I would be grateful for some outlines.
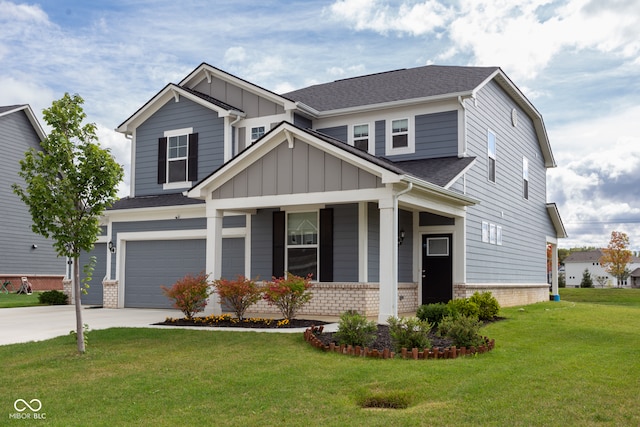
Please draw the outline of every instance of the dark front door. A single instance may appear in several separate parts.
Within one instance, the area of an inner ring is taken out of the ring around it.
[[[422,304],[426,304],[440,302],[447,302],[452,299],[452,234],[423,235],[422,246]]]

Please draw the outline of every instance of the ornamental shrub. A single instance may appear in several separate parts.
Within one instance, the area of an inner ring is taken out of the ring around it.
[[[243,320],[247,308],[256,303],[262,298],[262,288],[257,285],[256,281],[247,278],[239,274],[235,280],[229,280],[221,279],[213,281],[213,285],[220,299],[220,304],[225,304],[231,307],[239,320]]]
[[[350,310],[341,314],[337,331],[335,336],[339,344],[367,347],[374,343],[377,337],[377,324],[373,321],[369,321],[365,316],[358,313],[357,311]]]
[[[163,292],[169,299],[173,301],[173,307],[182,311],[188,320],[192,320],[195,313],[204,311],[207,303],[207,299],[210,294],[208,279],[208,275],[203,272],[196,276],[188,274],[176,282],[169,288],[165,286],[161,286]]]
[[[38,299],[40,304],[53,305],[66,305],[68,302],[68,296],[62,292],[55,290],[43,292],[38,295]]]
[[[455,299],[451,300],[446,304],[449,308],[451,316],[455,317],[460,316],[479,317],[479,308],[476,303],[471,301],[467,298],[463,298],[461,299]]]
[[[462,347],[479,346],[482,342],[482,338],[478,333],[481,326],[482,325],[476,316],[457,315],[459,316],[448,316],[443,318],[438,328],[438,333],[442,336],[450,338],[457,347]]]
[[[448,305],[444,303],[441,302],[437,303],[433,303],[421,305],[418,309],[415,316],[422,320],[426,321],[435,325],[438,325],[442,319],[446,316],[450,314],[450,309]]]
[[[284,319],[289,320],[293,319],[298,311],[307,303],[312,299],[313,295],[310,289],[312,286],[311,281],[312,275],[310,274],[305,278],[294,275],[288,272],[285,277],[273,278],[272,281],[267,283],[263,291],[263,297],[269,305],[275,305],[280,311]]]
[[[398,318],[392,316],[387,319],[389,326],[389,332],[396,352],[400,352],[402,348],[412,349],[413,348],[428,348],[431,344],[428,335],[431,330],[433,325],[428,322],[421,320],[416,317]]]
[[[499,303],[492,293],[487,291],[482,293],[476,292],[469,298],[470,302],[475,303],[478,307],[479,311],[478,316],[480,320],[490,320],[494,319],[497,315],[500,309]]]

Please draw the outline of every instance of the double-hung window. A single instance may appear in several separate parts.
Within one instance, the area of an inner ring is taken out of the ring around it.
[[[158,184],[162,184],[164,189],[189,187],[192,181],[197,181],[197,163],[198,141],[198,134],[193,132],[193,128],[183,128],[164,132],[164,137],[158,139]]]
[[[522,173],[523,181],[523,195],[524,199],[529,199],[529,165],[527,157],[523,157]]]
[[[493,132],[489,130],[488,132],[487,143],[488,167],[488,179],[492,182],[496,182],[496,136]]]
[[[392,149],[409,148],[409,128],[408,119],[401,119],[397,120],[392,120]]]
[[[369,124],[361,124],[359,125],[353,125],[353,145],[354,147],[366,152],[369,152]]]
[[[251,127],[251,143],[253,143],[254,142],[265,134],[265,126],[259,126],[255,127]]]
[[[316,281],[318,277],[319,235],[318,211],[312,212],[292,212],[287,214],[286,263],[286,271],[298,276],[305,277],[310,274]]]

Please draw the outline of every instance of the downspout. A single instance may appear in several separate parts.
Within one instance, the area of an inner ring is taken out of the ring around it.
[[[393,278],[393,313],[395,317],[398,317],[398,243],[398,221],[399,217],[398,212],[398,200],[400,196],[411,191],[413,187],[413,183],[410,181],[405,189],[393,195],[393,218],[394,216],[393,225],[393,240],[396,244],[393,247],[393,263],[394,267]]]
[[[462,96],[458,96],[458,101],[462,108],[463,119],[463,132],[462,139],[463,137],[461,157],[466,157],[467,153],[467,137],[466,114],[466,108],[464,102],[464,100]]]

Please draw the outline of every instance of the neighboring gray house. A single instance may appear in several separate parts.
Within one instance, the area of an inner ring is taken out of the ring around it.
[[[605,271],[600,262],[600,260],[604,254],[602,248],[590,251],[577,251],[573,252],[564,260],[566,287],[580,287],[585,269],[588,270],[592,279],[594,287],[613,287],[618,286],[617,279]],[[631,274],[629,278],[619,285],[625,287],[636,285],[636,277],[640,277],[640,270],[640,258],[633,256],[630,263],[628,264],[628,268]]]
[[[14,290],[18,290],[21,277],[26,276],[35,290],[54,289],[62,289],[62,281],[65,276],[66,258],[58,258],[51,241],[31,231],[32,221],[28,208],[12,190],[12,185],[16,183],[24,187],[24,181],[18,174],[20,167],[19,161],[23,159],[26,151],[31,148],[40,149],[40,143],[46,136],[29,105],[0,106],[0,143],[4,156],[5,165],[0,176],[0,266],[0,281],[10,280]]]
[[[169,84],[117,128],[131,140],[131,194],[105,213],[105,234],[100,252],[106,277],[102,302],[109,307],[168,307],[170,302],[161,294],[160,285],[169,285],[185,274],[206,271],[214,278],[242,275],[267,279],[289,272],[314,275],[314,298],[303,313],[336,315],[351,308],[384,321],[390,315],[413,311],[421,304],[471,295],[474,291],[491,291],[504,306],[548,300],[546,245],[551,244],[557,254],[557,239],[566,235],[556,207],[546,201],[546,168],[556,166],[541,115],[499,68],[429,66],[392,71],[321,84],[279,95],[204,63],[177,84]],[[221,312],[216,298],[211,298],[210,311]],[[261,303],[255,309],[266,313],[271,309]],[[553,273],[554,291],[557,295],[557,270]]]

